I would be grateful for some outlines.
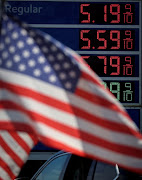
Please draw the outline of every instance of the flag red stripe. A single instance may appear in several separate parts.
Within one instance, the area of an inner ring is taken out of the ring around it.
[[[20,122],[14,122],[15,120],[14,119],[10,119],[11,121],[10,122],[6,122],[6,121],[1,119],[1,123],[0,130],[15,131],[15,130],[19,131],[23,131],[29,133],[33,135],[36,135],[35,131],[30,125]]]
[[[111,102],[106,99],[100,97],[95,94],[92,94],[79,88],[77,88],[75,93],[76,93],[77,96],[81,96],[80,97],[89,101],[92,103],[95,103],[93,104],[98,105],[106,108],[111,107],[111,110],[114,111],[115,111],[122,114],[128,118],[129,117],[127,113],[123,110],[121,109],[115,104]]]
[[[3,148],[7,153],[8,154],[10,154],[8,155],[12,157],[12,158],[19,167],[21,167],[23,163],[23,162],[17,155],[8,145],[3,139],[4,138],[0,137],[0,143]]]
[[[50,101],[50,105],[54,106],[60,109],[64,110],[64,107],[66,107],[66,111],[72,113],[70,106],[66,103],[58,100],[54,98],[54,100],[53,102],[53,98],[52,98],[48,96],[48,97],[40,93],[38,93],[30,89],[26,88],[16,85],[14,85],[10,83],[6,83],[2,81],[0,81],[1,85],[0,89],[1,88],[5,88],[9,90],[14,93],[16,92],[17,93],[21,95],[27,96],[31,98],[35,99],[47,104],[47,100]],[[111,106],[111,109],[122,113],[124,115],[128,117],[127,113],[121,109],[116,105],[112,104],[112,102],[106,100],[98,96],[82,90],[83,89],[78,88],[77,90],[76,88],[76,95],[82,97],[82,98],[87,100],[96,105],[97,104],[107,108],[108,107]],[[95,102],[94,100],[95,98]],[[107,103],[107,106],[106,105]]]
[[[1,83],[0,89],[4,88],[16,94],[17,95],[27,96],[27,97],[35,99],[43,103],[48,104],[49,101],[50,105],[59,109],[64,110],[65,107],[65,111],[70,112],[68,113],[72,113],[72,111],[70,105],[68,105],[68,104],[58,100],[54,98],[52,98],[48,96],[46,96],[40,93],[27,88],[22,87],[17,85],[14,85],[10,83],[6,83],[2,81],[0,81],[0,85]]]
[[[111,97],[115,99],[115,96],[108,90],[103,88],[105,87],[103,86],[105,85],[101,84],[101,80],[96,77],[95,79],[95,76],[92,76],[88,74],[85,72],[82,73],[82,78],[84,78],[86,80],[98,85],[99,87],[100,85],[100,88],[104,89],[106,91],[106,94],[110,94],[108,95],[113,96]],[[132,121],[127,112],[126,114],[126,111],[121,111],[122,110],[120,107],[122,105],[121,104],[118,106],[119,105],[115,105],[117,106],[117,111],[114,109],[116,113],[119,112],[118,109],[120,108],[120,109],[121,113],[126,116],[128,121]],[[115,108],[111,106],[110,106],[110,109]],[[109,107],[107,104],[106,103],[106,107]],[[101,102],[101,99],[100,100]],[[140,138],[140,135],[139,136]]]
[[[123,153],[124,154],[129,155],[127,154],[134,156],[142,158],[141,150],[124,145],[119,145],[115,143],[110,142],[102,139],[103,138],[98,138],[93,135],[87,133],[81,130],[79,131],[76,129],[54,121],[54,120],[51,119],[38,114],[38,113],[33,112],[26,110],[22,108],[19,108],[19,106],[14,106],[14,104],[9,102],[5,104],[9,105],[9,109],[11,107],[25,113],[26,112],[28,114],[32,114],[32,117],[30,118],[34,117],[34,121],[37,122],[41,122],[48,126],[49,126],[55,129],[56,130],[58,129],[60,131],[75,137],[79,139],[80,138],[86,141],[87,142],[94,144],[97,144],[102,147],[110,150]],[[124,150],[125,148],[127,149],[126,151]],[[4,108],[7,109],[7,107]],[[135,152],[136,150],[137,152],[137,153]],[[119,151],[118,150],[119,148]]]
[[[92,115],[89,113],[85,112],[82,110],[78,108],[72,107],[74,112],[76,115],[88,120],[89,121],[95,125],[95,124],[99,126],[110,130],[115,132],[117,132],[115,131],[124,133],[129,134],[131,134],[132,131],[135,132],[133,129],[127,128],[129,127],[124,124],[121,124],[116,122],[108,121],[108,120],[104,118],[100,118],[94,115]]]
[[[18,95],[22,95],[27,97],[35,99],[43,103],[54,107],[55,108],[60,109],[71,114],[73,113],[78,116],[84,119],[85,118],[89,121],[96,124],[101,126],[113,130],[111,131],[116,131],[121,132],[130,133],[130,131],[128,131],[128,126],[123,124],[110,121],[108,124],[108,120],[104,118],[103,119],[82,110],[74,106],[70,107],[67,103],[63,103],[63,102],[47,96],[45,96],[29,89],[18,86],[16,86],[9,84],[5,83],[5,87],[12,92],[15,93],[16,90],[16,96]],[[2,104],[2,102],[0,106],[1,108]],[[125,114],[124,112],[123,114]],[[8,109],[8,106],[7,107]]]
[[[14,138],[17,143],[18,141],[18,143],[22,148],[23,150],[24,148],[24,152],[25,150],[28,155],[30,151],[31,150],[29,146],[27,145],[26,141],[23,140],[18,134],[18,133],[11,132],[10,135]],[[33,137],[32,139],[34,139]],[[31,137],[32,137],[32,136],[31,135]]]
[[[115,110],[116,114],[118,112],[120,112],[128,118],[129,118],[130,121],[130,118],[128,114],[129,113],[125,113],[127,112],[121,109],[123,108],[119,108],[121,107],[117,105],[112,103],[112,102],[97,96],[96,94],[92,94],[86,91],[84,91],[78,88],[76,91],[77,91],[77,95],[83,97],[85,99],[89,100],[94,99],[95,104],[97,104],[103,106],[107,108],[107,107],[111,107],[112,110]],[[105,85],[98,83],[100,84],[96,84],[100,86],[100,88],[101,88],[104,89],[105,92],[105,93],[110,95],[112,98],[116,98],[109,90],[103,88],[105,87],[103,86]],[[92,77],[85,73],[82,73],[82,78],[83,78],[87,81],[89,81],[91,77],[91,82],[94,79],[96,83],[96,81],[98,82],[97,80],[93,78],[92,80]]]
[[[95,155],[95,153],[92,155],[89,153],[82,151],[81,151],[77,148],[73,148],[69,146],[68,146],[64,143],[59,142],[54,139],[48,137],[42,136],[40,136],[41,141],[45,143],[46,145],[54,148],[58,147],[58,148],[69,152],[73,152],[72,153],[80,156],[89,158],[94,159],[107,163],[114,165],[116,165],[117,162],[114,162],[114,163],[110,160],[109,162],[109,158],[106,159],[102,157],[102,158],[99,157]],[[142,168],[131,168],[130,166],[126,166],[122,163],[121,165],[121,163],[119,164],[122,168],[126,168],[126,169],[131,171],[131,170],[137,173],[140,173],[141,175],[142,169]]]
[[[45,120],[45,125],[47,125],[62,132],[71,136],[73,136],[78,139],[80,139],[80,138],[85,141],[92,144],[97,145],[105,149],[108,149],[113,151],[116,152],[128,155],[128,156],[132,156],[140,158],[142,158],[141,148],[140,150],[136,148],[131,147],[126,145],[122,145],[115,143],[113,143],[98,137],[94,135],[92,135],[88,133],[81,130],[75,129],[65,125],[61,124],[57,122],[55,122],[48,118],[48,119]]]
[[[0,166],[5,170],[6,173],[7,171],[7,175],[8,173],[12,180],[13,179],[15,178],[15,176],[12,171],[9,167],[8,164],[6,164],[1,158],[0,162]],[[12,158],[13,158],[13,157],[12,156]]]
[[[85,79],[93,83],[94,84],[96,84],[102,88],[104,88],[104,85],[102,84],[101,83],[100,77],[99,79],[98,77],[93,71],[94,76],[91,75],[84,71],[82,71],[81,76]],[[103,81],[102,80],[102,82],[103,82]]]
[[[38,141],[37,136],[34,135],[35,131],[31,134],[32,133],[28,134],[32,140],[34,144],[34,145],[38,143]]]
[[[114,131],[121,132],[128,134],[130,133],[130,131],[128,131],[128,127],[126,125],[122,124],[122,125],[115,122],[109,122],[108,124],[108,121],[92,115],[83,111],[79,109],[75,108],[72,107],[72,108],[74,112],[74,115],[75,113],[78,117],[80,114],[80,117],[85,118],[89,121],[95,125],[97,124],[99,126],[110,130],[116,132]],[[17,110],[23,112],[28,115],[31,119],[35,120],[37,116],[37,113],[33,112],[32,113],[31,115],[31,111],[26,110],[25,108],[10,101],[0,101],[0,109],[12,109]],[[46,117],[41,117],[43,118],[40,118],[43,123],[45,118]],[[132,128],[131,131],[132,132],[135,133],[135,132]],[[48,103],[49,104],[50,104],[49,100]],[[2,126],[0,127],[1,129],[2,127]],[[41,116],[40,114],[39,116]]]

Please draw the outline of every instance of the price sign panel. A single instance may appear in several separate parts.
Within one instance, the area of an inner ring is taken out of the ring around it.
[[[119,1],[115,2],[116,1],[106,2],[101,2],[101,3],[97,1],[97,2],[92,3],[94,2],[82,3],[80,5],[80,23],[95,24],[93,23],[100,24],[139,24],[137,17],[138,17],[138,12],[136,12],[136,5],[134,2],[130,1],[123,2]],[[98,15],[99,13],[99,17]]]
[[[139,46],[135,43],[139,41],[138,40],[139,36],[136,36],[136,34],[139,34],[139,30],[137,29],[134,30],[132,29],[127,30],[123,29],[110,29],[112,30],[106,29],[108,30],[102,29],[82,29],[84,30],[80,30],[80,35],[79,48],[83,50],[90,50],[94,49],[98,50],[123,51],[131,51],[138,50],[139,48]]]
[[[100,0],[75,0],[77,1],[69,0],[49,0],[39,1],[35,0],[29,1],[9,0],[6,5],[5,10],[8,13],[19,16],[22,21],[26,21],[31,27],[39,29],[48,33],[58,40],[71,48],[81,55],[92,70],[100,76],[104,82],[104,86],[109,89],[124,106],[132,118],[136,123],[139,128],[140,126],[140,118],[142,113],[141,102],[141,86],[142,76],[141,72],[142,48],[142,29],[141,18],[142,0],[112,0],[108,1]]]
[[[139,56],[137,55],[121,55],[117,54],[119,55],[91,55],[85,56],[87,55],[82,55],[82,56],[88,64],[99,76],[108,77],[139,77]],[[97,67],[96,65],[97,63]]]

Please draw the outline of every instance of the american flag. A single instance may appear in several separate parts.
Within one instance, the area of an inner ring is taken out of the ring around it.
[[[94,158],[108,163],[115,164],[127,169],[138,173],[142,173],[142,137],[136,126],[120,103],[116,99],[109,91],[105,89],[100,78],[87,66],[83,59],[72,50],[50,36],[39,31],[31,29],[25,24],[9,17],[4,14],[3,19],[0,42],[0,126],[0,130],[14,131],[22,131],[33,134],[38,140],[51,147],[71,152],[81,156]]]
[[[37,141],[36,140],[33,136],[25,132],[10,132],[2,130],[1,132],[0,130],[0,180],[10,180],[16,178],[19,173],[21,169],[21,168],[28,158],[30,152],[33,147]]]

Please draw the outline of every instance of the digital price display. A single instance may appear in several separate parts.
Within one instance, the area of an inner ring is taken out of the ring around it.
[[[46,0],[40,1],[34,0],[30,1],[26,0],[8,0],[5,9],[8,14],[18,15],[21,20],[27,22],[32,27],[44,31],[74,50],[82,56],[90,68],[102,78],[105,88],[109,88],[110,92],[125,106],[129,114],[136,123],[139,128],[140,126],[140,118],[142,115],[141,97],[142,75],[141,71],[142,63],[142,22],[142,11],[141,13],[142,5],[142,0],[111,0],[107,1],[101,0],[75,0],[77,1],[69,0]]]
[[[112,30],[108,29],[106,31],[103,27],[103,29],[97,29],[92,28],[88,29],[84,29],[80,28],[80,26],[77,28],[44,28],[44,25],[43,28],[39,27],[38,26],[39,29],[48,33],[69,47],[75,50],[76,51],[91,51],[123,51],[121,52],[126,51],[130,52],[139,51],[140,47],[139,42],[140,38],[139,33],[139,29],[137,28],[133,29],[129,29],[129,31],[125,30],[124,28],[122,29],[118,28],[116,29],[112,28]]]
[[[128,50],[130,51],[135,50],[135,38],[136,30],[126,30],[122,29],[116,30],[117,29],[113,30],[98,29],[100,30],[94,29],[82,29],[84,30],[80,30],[80,35],[79,48],[85,50],[95,49],[100,50],[121,50]]]
[[[80,23],[85,23],[94,24],[92,23],[101,24],[135,24],[135,4],[130,2],[126,3],[116,2],[118,3],[110,2],[108,3],[81,3],[80,6]]]
[[[87,62],[91,69],[92,69],[101,77],[139,77],[139,56],[137,55],[100,55],[92,55],[86,56],[88,55],[82,55],[82,58]]]
[[[108,2],[107,1],[99,0],[74,0],[76,1],[70,0],[44,0],[40,1],[34,0],[24,0],[9,0],[6,2],[8,2],[5,9],[7,13],[15,14],[19,16],[23,20],[24,20],[29,23],[36,24],[36,23],[41,24],[96,24],[105,25],[110,24],[115,25],[113,24],[122,25],[139,25],[140,19],[140,13],[141,9],[139,9],[141,5],[141,0],[136,0],[138,1],[132,0],[112,0]]]
[[[106,89],[108,87],[110,91],[110,93],[111,91],[113,95],[114,94],[117,99],[123,103],[138,103],[139,99],[138,98],[139,91],[138,86],[139,88],[138,84],[139,85],[137,81],[104,81],[103,83]]]

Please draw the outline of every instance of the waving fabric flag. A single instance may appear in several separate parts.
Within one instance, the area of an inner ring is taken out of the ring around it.
[[[32,136],[27,133],[23,132],[16,132],[0,131],[0,180],[10,180],[15,178],[19,173],[21,169],[21,168],[28,158],[29,154],[31,150],[35,144],[36,143],[36,139]]]
[[[115,164],[127,169],[138,173],[142,173],[142,137],[134,123],[121,105],[112,94],[108,90],[104,88],[100,79],[86,64],[79,55],[59,42],[49,35],[29,28],[26,24],[18,22],[18,20],[9,18],[5,14],[3,21],[0,42],[0,130],[6,130],[12,132],[19,131],[23,131],[27,133],[32,133],[40,141],[49,146],[71,152],[81,156],[94,158],[108,163]]]

